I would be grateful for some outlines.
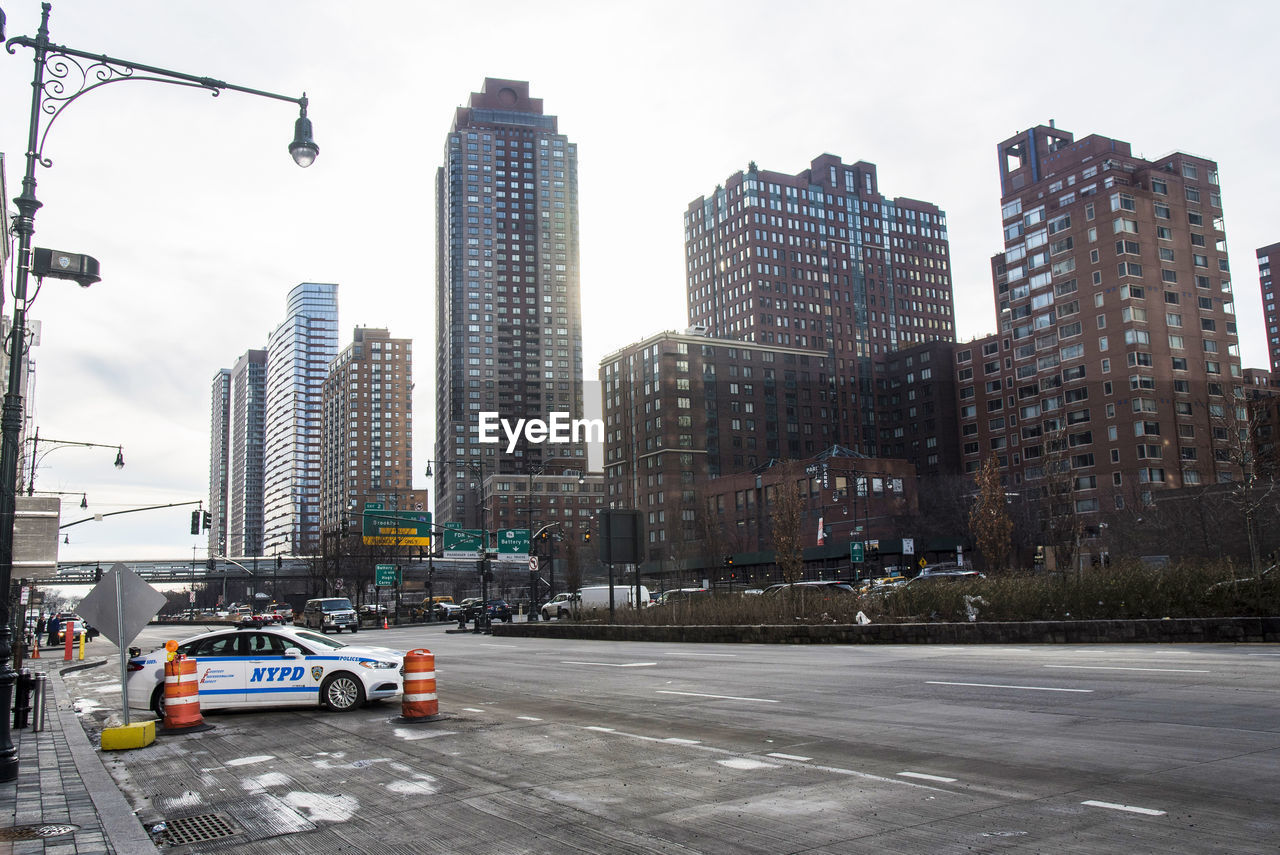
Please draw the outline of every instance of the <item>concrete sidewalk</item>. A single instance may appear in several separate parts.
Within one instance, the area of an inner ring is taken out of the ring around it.
[[[105,766],[98,746],[91,744],[73,708],[61,672],[97,666],[107,661],[100,658],[70,664],[58,656],[24,661],[24,668],[49,675],[44,731],[33,733],[33,724],[11,731],[20,762],[17,781],[0,784],[0,851],[11,851],[16,855],[91,855],[113,853],[145,855],[158,852]],[[31,835],[24,832],[31,827],[54,836]],[[13,849],[5,850],[5,843],[11,843]]]

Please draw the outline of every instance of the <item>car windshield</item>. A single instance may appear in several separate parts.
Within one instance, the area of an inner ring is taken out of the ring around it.
[[[333,640],[330,637],[305,630],[298,630],[293,634],[300,640],[304,640],[308,643],[317,646],[336,650],[346,646],[344,643]]]
[[[328,600],[323,602],[322,607],[324,611],[336,611],[351,610],[352,608],[350,601],[346,599],[340,599],[336,600]]]

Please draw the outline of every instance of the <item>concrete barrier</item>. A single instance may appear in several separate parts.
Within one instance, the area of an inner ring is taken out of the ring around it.
[[[1128,620],[943,623],[916,623],[708,626],[645,626],[563,621],[548,623],[524,623],[494,624],[493,636],[630,641],[662,641],[696,643],[856,644],[963,644],[1212,643],[1280,643],[1280,617],[1258,618],[1203,618]]]

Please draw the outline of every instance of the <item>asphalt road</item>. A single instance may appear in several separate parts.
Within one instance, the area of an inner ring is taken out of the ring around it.
[[[191,852],[624,853],[1276,852],[1280,835],[1280,646],[787,646],[658,644],[498,638],[446,632],[439,627],[362,632],[348,640],[403,648],[427,646],[435,653],[442,721],[408,726],[395,720],[399,705],[386,703],[341,716],[314,709],[205,714],[214,729],[203,734],[160,738],[153,747],[107,757],[108,767],[146,823],[219,812],[233,819],[238,835],[190,846]],[[118,669],[111,665],[67,676],[91,731],[119,705]],[[150,627],[139,641],[153,647],[173,632]],[[91,652],[100,656],[114,649],[100,640]]]

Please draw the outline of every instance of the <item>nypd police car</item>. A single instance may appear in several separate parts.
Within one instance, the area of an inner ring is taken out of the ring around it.
[[[403,652],[381,647],[343,644],[317,632],[301,628],[283,626],[273,627],[224,629],[195,636],[178,645],[177,653],[195,660],[201,710],[238,707],[322,705],[331,710],[346,711],[368,702],[394,697],[402,691]],[[165,648],[128,660],[128,693],[130,708],[150,709],[163,718]]]

